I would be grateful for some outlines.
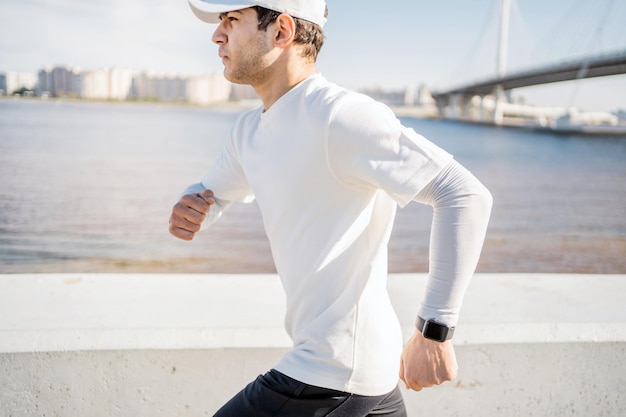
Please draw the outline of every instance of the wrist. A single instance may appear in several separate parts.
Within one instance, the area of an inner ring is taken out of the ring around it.
[[[439,323],[432,319],[426,320],[418,316],[415,324],[416,330],[422,334],[424,338],[438,342],[444,342],[452,338],[455,330],[455,327],[446,326],[446,325]]]

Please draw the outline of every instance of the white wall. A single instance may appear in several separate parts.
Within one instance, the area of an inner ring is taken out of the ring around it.
[[[42,275],[0,275],[0,416],[120,417],[125,416],[209,416],[224,402],[258,374],[270,368],[290,344],[282,329],[283,297],[276,275]],[[626,275],[478,274],[467,292],[461,323],[454,338],[461,370],[458,380],[417,393],[404,391],[410,416],[626,416],[626,310],[623,299],[626,289]],[[425,275],[403,274],[390,276],[389,291],[407,335],[411,332],[416,303],[424,289]]]

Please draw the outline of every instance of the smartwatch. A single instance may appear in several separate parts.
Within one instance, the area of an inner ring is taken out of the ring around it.
[[[443,342],[452,338],[456,327],[449,327],[432,320],[427,321],[422,318],[418,316],[416,323],[416,327],[422,334],[425,338],[439,342]]]

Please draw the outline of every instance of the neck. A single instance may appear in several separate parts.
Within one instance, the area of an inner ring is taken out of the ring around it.
[[[300,60],[292,63],[288,62],[272,71],[272,75],[268,77],[262,82],[258,83],[252,86],[263,102],[264,108],[266,112],[277,100],[294,87],[305,79],[317,73],[317,71],[314,63],[304,63]]]

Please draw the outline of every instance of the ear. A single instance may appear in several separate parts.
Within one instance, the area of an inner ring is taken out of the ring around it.
[[[296,28],[296,24],[294,20],[291,16],[284,14],[279,15],[274,24],[275,29],[274,38],[274,43],[278,46],[286,46],[292,43],[295,37]]]

